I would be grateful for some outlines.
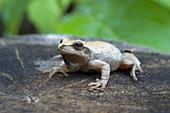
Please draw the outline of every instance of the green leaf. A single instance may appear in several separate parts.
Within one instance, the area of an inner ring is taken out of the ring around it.
[[[39,31],[39,32],[44,33],[54,33],[57,25],[58,23],[59,18],[63,15],[64,11],[65,8],[69,6],[68,5],[70,1],[71,0],[33,0],[29,3],[27,13],[29,17],[29,19],[36,27]]]
[[[161,5],[169,10],[170,10],[170,0],[150,0],[156,3],[158,3],[158,5]]]
[[[21,20],[22,19],[25,8],[29,0],[8,0],[8,2],[7,2],[2,10],[2,21],[3,21],[6,33],[10,35],[14,35],[17,34],[20,26]]]
[[[115,37],[115,39],[119,40],[119,36],[108,26],[103,23],[102,22],[95,19],[91,16],[79,14],[78,14],[74,16],[66,16],[65,19],[62,20],[61,25],[59,22],[58,27],[58,28],[56,32],[59,33],[64,33],[62,32],[69,34],[73,34],[78,36],[82,36],[97,37],[109,37],[107,38]]]
[[[69,6],[70,4],[73,0],[57,0],[58,5],[63,12],[64,14],[65,12]]]
[[[118,21],[114,24],[115,29],[122,38],[124,40],[128,42],[139,44],[149,47],[166,52],[169,52],[170,54],[170,48],[169,44],[170,40],[170,15],[168,11],[163,9],[163,8],[147,0],[133,0],[133,2],[129,3],[128,6],[126,10],[124,12],[120,17],[118,15],[117,18],[113,20],[116,21],[114,20]],[[128,5],[125,4],[125,6],[124,5],[119,9],[117,10],[121,11],[122,7],[124,7]],[[122,12],[118,12],[118,14],[120,13]]]
[[[77,6],[78,6],[73,14],[66,16],[63,18],[61,20],[56,30],[57,33],[65,33],[84,36],[95,37],[106,37],[111,38],[113,37],[118,40],[120,39],[119,35],[117,34],[111,25],[114,17],[114,13],[116,13],[117,12],[106,8],[117,7],[116,4],[110,3],[113,1],[107,1],[109,0],[103,1],[103,0],[99,2],[96,0],[93,1],[89,0],[80,0],[82,1],[77,0]],[[107,20],[108,18],[109,20],[109,21]]]
[[[0,12],[1,10],[9,0],[0,0]]]
[[[73,13],[61,19],[60,23],[55,31],[58,33],[67,33],[84,36],[95,37],[106,37],[126,41],[131,43],[140,44],[152,48],[166,52],[170,52],[170,48],[169,44],[170,40],[170,13],[160,5],[155,4],[155,3],[148,0],[84,0],[80,0],[82,1],[77,0],[77,6]]]

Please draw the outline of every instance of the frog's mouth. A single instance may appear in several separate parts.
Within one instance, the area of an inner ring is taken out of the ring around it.
[[[82,54],[82,51],[78,51],[73,48],[74,47],[67,46],[63,46],[57,49],[57,50],[59,53],[65,55],[63,54],[73,55],[77,55]]]
[[[86,51],[86,48],[83,49],[79,51],[75,49],[73,48],[75,47],[69,46],[63,46],[57,49],[57,51],[62,55],[74,55],[78,57],[89,57],[90,56],[89,51]]]
[[[58,45],[57,51],[61,54],[71,54],[71,50],[72,51],[70,47],[66,45],[60,45],[62,46]]]

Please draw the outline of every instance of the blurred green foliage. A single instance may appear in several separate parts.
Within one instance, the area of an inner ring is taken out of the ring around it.
[[[5,95],[5,93],[1,93],[0,91],[0,96],[3,95]]]
[[[104,38],[108,38],[117,40],[121,40],[132,43],[142,45],[169,53],[170,53],[170,45],[169,47],[170,39],[170,0],[0,0],[0,12],[2,19],[4,28],[7,35],[14,35],[18,34],[21,22],[24,14],[26,14],[29,20],[36,28],[40,33],[61,33],[72,34],[78,36],[99,37]],[[69,14],[67,9],[69,9],[72,4],[72,10]]]

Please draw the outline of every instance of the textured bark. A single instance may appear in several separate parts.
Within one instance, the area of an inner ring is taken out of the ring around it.
[[[140,59],[144,73],[142,74],[137,73],[137,76],[140,82],[135,83],[129,74],[129,70],[125,71],[120,71],[112,72],[109,81],[107,88],[105,92],[100,92],[96,91],[92,92],[89,92],[88,89],[89,88],[87,84],[91,82],[100,77],[100,73],[89,73],[81,72],[69,73],[70,77],[64,77],[61,73],[57,74],[52,78],[48,80],[48,74],[42,74],[41,70],[50,68],[59,64],[61,60],[52,61],[51,59],[54,55],[58,54],[56,51],[56,46],[65,35],[28,35],[24,36],[18,36],[11,38],[6,38],[0,39],[0,112],[5,113],[14,112],[12,113],[24,112],[22,113],[31,112],[43,113],[46,112],[63,112],[67,113],[94,112],[92,113],[99,112],[146,112],[170,112],[170,69],[170,55],[152,50],[144,47],[133,45],[128,44],[123,42],[107,41],[115,45],[123,51],[124,50],[129,49],[133,50],[135,55]],[[102,40],[100,39],[95,39],[79,38],[85,40]],[[73,39],[79,37],[67,36]]]

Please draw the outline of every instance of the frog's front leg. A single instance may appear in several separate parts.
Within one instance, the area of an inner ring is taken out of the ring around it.
[[[97,82],[92,82],[87,85],[90,86],[89,91],[93,91],[95,89],[99,89],[100,91],[104,91],[105,88],[108,82],[110,75],[110,65],[107,63],[103,61],[97,60],[93,60],[95,61],[91,61],[90,64],[90,68],[96,70],[101,70],[101,73],[102,75],[100,80],[97,80]]]
[[[51,58],[53,60],[55,60],[63,57],[59,54],[60,55],[56,55]]]
[[[69,75],[65,72],[69,72],[68,68],[67,70],[67,65],[63,64],[62,65],[57,67],[53,67],[53,68],[49,70],[45,70],[41,72],[44,73],[50,73],[48,77],[48,78],[52,78],[50,77],[54,76],[55,73],[60,72],[67,77]]]
[[[121,60],[119,69],[127,69],[132,68],[131,72],[130,73],[130,74],[135,82],[139,81],[138,80],[135,74],[136,69],[137,70],[141,73],[143,73],[143,71],[140,65],[141,64],[137,57],[130,51],[127,51],[123,53],[122,56],[122,60]]]

